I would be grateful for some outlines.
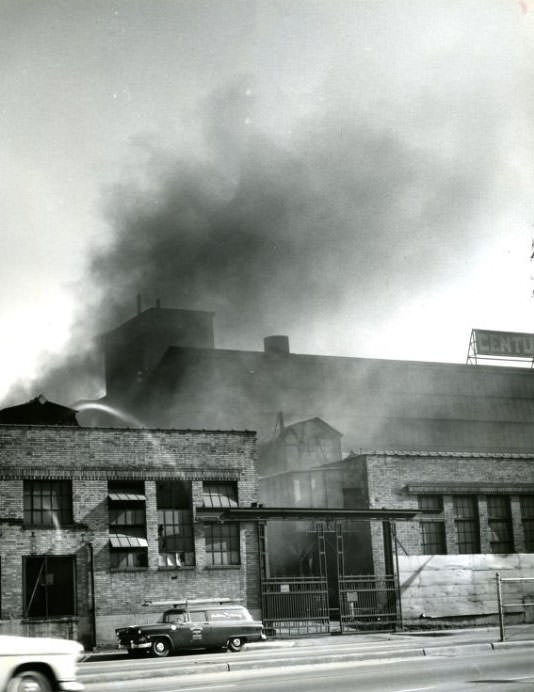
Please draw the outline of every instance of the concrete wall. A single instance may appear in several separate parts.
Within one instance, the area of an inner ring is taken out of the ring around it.
[[[469,555],[399,556],[399,570],[403,617],[408,624],[423,626],[437,620],[447,620],[454,625],[463,622],[497,622],[497,607],[496,572],[503,577],[532,577],[534,573],[534,554],[511,554],[507,555]],[[534,596],[534,584],[529,582],[505,589],[505,603],[521,604],[506,607],[508,617],[513,614],[517,621],[531,621]]]
[[[51,631],[52,623],[23,620],[23,556],[60,555],[75,556],[78,617],[56,622],[55,628],[63,632],[71,628],[84,643],[91,639],[90,544],[93,549],[97,636],[99,645],[114,641],[114,628],[139,617],[151,617],[141,605],[147,599],[230,597],[244,600],[255,614],[260,614],[257,534],[255,524],[242,522],[240,531],[241,565],[226,567],[212,567],[206,563],[204,525],[200,522],[194,524],[196,566],[173,569],[158,569],[156,480],[181,480],[191,481],[194,507],[202,505],[202,484],[204,480],[236,481],[240,506],[248,506],[257,500],[257,480],[255,468],[255,434],[248,432],[138,430],[0,426],[0,549],[1,571],[0,602],[3,621],[0,631]],[[108,479],[141,480],[145,481],[148,568],[131,571],[111,571],[109,548]],[[49,529],[23,526],[23,483],[25,479],[72,479],[73,525]]]

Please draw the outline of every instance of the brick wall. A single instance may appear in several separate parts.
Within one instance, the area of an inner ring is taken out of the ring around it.
[[[492,456],[400,454],[377,454],[364,457],[367,467],[369,502],[371,508],[418,509],[417,486],[427,486],[423,491],[442,495],[444,499],[443,517],[445,522],[448,552],[457,552],[457,540],[454,519],[453,498],[455,494],[477,495],[481,532],[481,552],[487,552],[489,548],[487,524],[486,494],[505,494],[510,498],[514,531],[514,552],[522,552],[524,545],[523,531],[519,507],[519,495],[523,492],[534,493],[534,457],[496,455]],[[421,554],[419,522],[398,522],[397,532],[404,551],[410,555]]]
[[[418,493],[442,496],[443,510],[438,516],[444,525],[447,555],[424,555],[421,540],[421,522],[437,518],[432,515],[419,514],[415,521],[397,521],[398,550],[403,613],[408,620],[421,618],[419,624],[441,618],[456,621],[477,621],[484,618],[495,619],[495,572],[500,570],[521,572],[534,568],[534,555],[524,554],[525,538],[520,509],[520,495],[534,493],[534,456],[517,455],[397,454],[366,454],[358,458],[366,463],[370,506],[418,510]],[[476,497],[479,522],[480,549],[478,553],[459,555],[454,499],[459,493]],[[491,554],[491,535],[488,524],[487,495],[504,495],[510,499],[513,551],[506,554]],[[372,531],[374,562],[382,553],[382,542],[379,530]]]
[[[206,564],[203,523],[195,523],[195,567],[158,570],[158,535],[156,499],[156,480],[191,480],[194,506],[201,505],[203,480],[237,481],[239,504],[246,507],[257,500],[255,434],[245,431],[186,431],[0,426],[0,531],[1,587],[0,591],[2,620],[0,629],[28,631],[32,623],[23,619],[23,575],[22,556],[73,555],[76,559],[76,589],[78,616],[67,623],[81,640],[90,641],[91,611],[90,566],[92,545],[98,645],[114,641],[114,628],[134,619],[155,617],[141,605],[147,599],[195,598],[220,596],[243,599],[255,614],[259,614],[257,533],[254,524],[243,522],[240,529],[241,566],[211,567]],[[108,479],[145,480],[148,568],[135,571],[110,571],[109,555]],[[23,483],[24,479],[72,479],[73,525],[54,529],[34,529],[23,526]]]

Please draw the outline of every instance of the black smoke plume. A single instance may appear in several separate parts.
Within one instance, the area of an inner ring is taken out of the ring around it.
[[[252,82],[241,77],[203,103],[198,119],[202,130],[197,151],[182,145],[171,151],[147,137],[132,145],[137,153],[122,180],[103,192],[103,210],[111,230],[109,243],[91,252],[87,272],[77,289],[81,309],[68,347],[61,358],[49,362],[43,357],[42,374],[35,382],[18,384],[7,397],[11,403],[44,392],[48,398],[66,404],[104,394],[102,364],[94,337],[134,315],[136,295],[141,293],[145,308],[160,299],[162,306],[216,311],[216,345],[235,348],[258,349],[266,333],[293,333],[351,306],[356,317],[364,305],[392,313],[409,296],[434,282],[445,281],[458,256],[450,248],[469,250],[472,223],[495,178],[493,147],[465,149],[471,125],[456,132],[456,145],[443,156],[438,146],[423,145],[413,133],[364,107],[341,108],[337,101],[294,123],[290,136],[277,137],[256,123],[257,109]],[[436,131],[446,115],[431,97],[424,106]]]

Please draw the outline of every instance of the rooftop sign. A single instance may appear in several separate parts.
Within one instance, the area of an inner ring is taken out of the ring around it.
[[[468,362],[476,361],[477,357],[502,359],[511,360],[521,360],[523,359],[534,360],[534,333],[503,332],[499,331],[473,329],[471,334],[470,351],[468,358]]]

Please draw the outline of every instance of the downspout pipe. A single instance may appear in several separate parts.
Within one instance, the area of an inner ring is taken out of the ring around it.
[[[91,647],[93,651],[96,649],[96,607],[95,590],[94,567],[94,552],[92,543],[88,541],[89,557],[89,569],[90,579],[91,601]]]

